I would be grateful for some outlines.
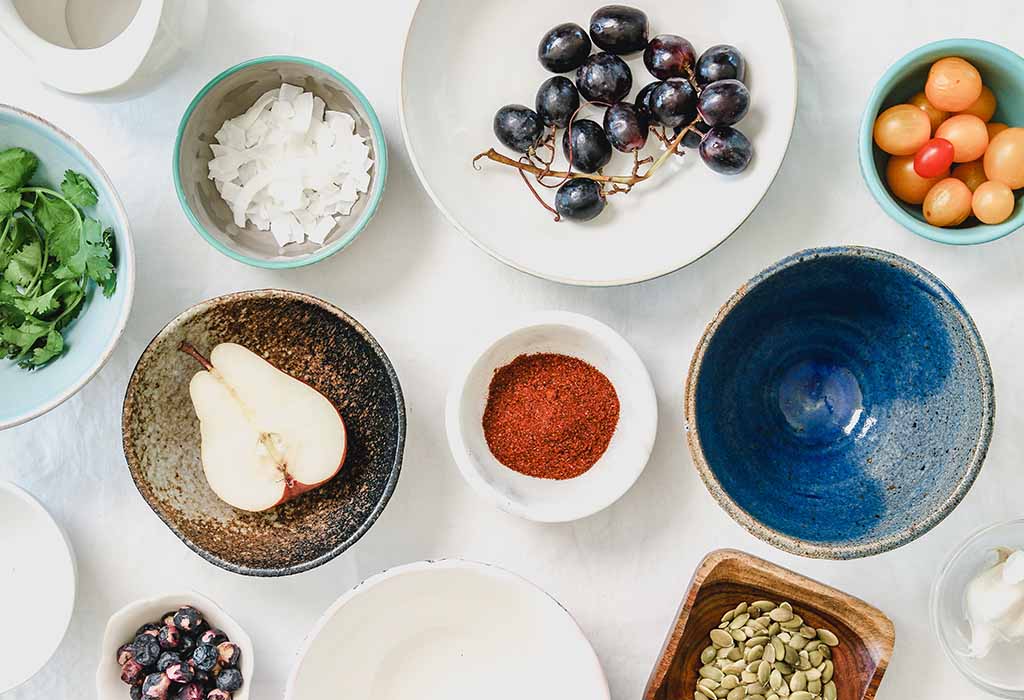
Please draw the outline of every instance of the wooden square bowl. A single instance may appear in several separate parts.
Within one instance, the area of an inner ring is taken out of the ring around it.
[[[879,610],[854,597],[761,559],[736,550],[718,550],[709,554],[698,567],[644,692],[644,700],[689,700],[693,698],[701,665],[700,654],[709,643],[708,633],[720,623],[722,616],[742,602],[758,600],[789,601],[808,625],[833,631],[841,642],[832,651],[839,700],[872,700],[888,664],[894,646],[895,630],[892,621]]]

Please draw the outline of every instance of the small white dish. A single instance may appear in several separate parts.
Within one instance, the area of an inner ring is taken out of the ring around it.
[[[542,35],[557,24],[570,21],[587,27],[592,13],[604,3],[593,0],[521,0],[420,0],[406,37],[399,104],[402,129],[410,159],[426,191],[450,222],[490,255],[523,272],[563,283],[596,286],[620,285],[651,279],[687,266],[720,244],[745,221],[767,192],[783,161],[793,128],[797,102],[797,70],[792,38],[779,0],[649,0],[636,4],[649,15],[651,36],[673,32],[687,37],[700,53],[715,44],[735,44],[747,59],[747,81],[752,95],[751,111],[737,126],[753,143],[754,159],[742,175],[724,178],[707,169],[693,150],[665,167],[627,196],[615,196],[601,215],[587,224],[558,223],[537,204],[514,169],[483,160],[475,171],[471,158],[493,146],[510,156],[492,134],[493,116],[502,105],[519,102],[532,108],[539,85],[552,76],[539,63],[535,54]],[[640,53],[624,56],[634,75],[630,103],[641,88],[655,80],[646,70]],[[605,173],[628,174],[633,162],[626,154],[615,154]],[[603,110],[587,108],[584,116],[601,122]],[[644,155],[659,153],[651,137]],[[538,188],[550,205],[554,193]],[[559,147],[558,166],[566,164]]]
[[[654,445],[657,428],[657,400],[651,379],[640,357],[624,338],[604,324],[581,314],[548,311],[536,314],[505,327],[486,341],[479,350],[464,361],[453,377],[446,403],[446,429],[451,452],[464,478],[476,491],[502,509],[520,517],[539,522],[569,522],[597,513],[617,501],[636,482],[646,465]],[[522,354],[556,353],[579,358],[602,372],[614,386],[620,403],[619,423],[606,451],[588,472],[569,480],[542,479],[523,475],[501,464],[490,452],[481,426],[493,372]]]
[[[609,687],[595,652],[570,614],[545,592],[519,576],[494,566],[459,560],[414,563],[381,572],[344,595],[327,610],[304,643],[285,690],[285,700],[308,700],[312,698],[357,698],[361,700],[524,700],[564,700],[568,698],[610,700]]]
[[[0,600],[4,600],[3,628],[8,631],[0,636],[0,695],[24,684],[45,666],[62,642],[73,614],[77,579],[74,558],[70,545],[61,528],[40,503],[25,491],[11,483],[0,481]]]
[[[127,700],[128,688],[120,679],[120,668],[116,662],[116,651],[125,643],[132,640],[137,629],[145,623],[158,621],[165,613],[189,604],[199,610],[212,627],[222,630],[241,650],[241,659],[239,667],[245,681],[241,688],[233,693],[233,700],[248,700],[253,681],[254,663],[254,650],[252,641],[240,625],[213,601],[195,592],[168,594],[136,601],[125,606],[111,616],[107,624],[100,652],[100,661],[96,676],[97,700]]]

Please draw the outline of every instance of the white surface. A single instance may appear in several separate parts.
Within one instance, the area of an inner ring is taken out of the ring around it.
[[[465,561],[449,560],[438,562],[420,562],[390,570],[365,582],[339,599],[324,616],[301,653],[300,660],[286,691],[286,700],[303,700],[325,697],[359,698],[363,700],[478,700],[485,697],[494,700],[562,700],[570,697],[609,700],[608,686],[595,653],[570,615],[545,593],[519,577],[498,568]]]
[[[233,700],[248,700],[253,686],[252,679],[260,680],[254,674],[255,663],[253,642],[243,628],[218,605],[206,597],[194,592],[184,592],[159,595],[131,602],[113,614],[108,621],[101,643],[97,650],[99,661],[95,676],[97,700],[124,700],[126,687],[119,678],[121,670],[115,659],[116,652],[124,644],[132,640],[137,629],[146,623],[158,622],[165,613],[190,605],[199,610],[211,627],[219,629],[240,648],[241,655],[238,667],[243,676],[243,686],[233,694]]]
[[[404,123],[416,168],[451,221],[492,254],[519,269],[550,279],[588,285],[611,285],[650,279],[675,270],[699,258],[733,232],[762,198],[776,174],[790,138],[797,93],[795,69],[788,29],[777,0],[709,0],[702,2],[646,0],[637,4],[648,13],[651,34],[683,33],[700,52],[718,43],[736,44],[748,61],[746,80],[752,95],[751,111],[737,127],[753,142],[755,155],[749,167],[739,176],[723,177],[706,168],[695,151],[673,159],[627,196],[612,197],[605,212],[588,224],[559,223],[535,201],[515,169],[483,159],[474,167],[471,158],[493,146],[506,156],[519,156],[496,142],[492,126],[493,115],[503,104],[518,103],[533,107],[538,86],[551,76],[536,59],[536,47],[543,33],[560,22],[573,21],[585,27],[601,0],[576,0],[512,2],[505,0],[423,0],[408,35],[401,97]],[[630,102],[641,88],[653,81],[639,53],[625,57],[634,74]],[[630,174],[633,164],[632,156],[615,152],[606,174]],[[664,150],[652,136],[642,154],[656,157]],[[604,110],[585,108],[579,115],[601,123]],[[555,191],[537,186],[543,198],[552,206]],[[557,169],[566,168],[559,131]]]
[[[3,614],[3,623],[6,629],[19,631],[15,634],[0,635],[0,693],[21,685],[41,669],[60,645],[71,619],[75,600],[76,578],[73,556],[60,528],[40,504],[24,491],[8,482],[0,482],[0,600],[8,602]]]
[[[545,312],[518,319],[482,342],[454,373],[446,404],[446,430],[453,455],[466,480],[486,499],[509,512],[538,522],[567,522],[596,514],[619,499],[637,480],[648,462],[655,440],[657,425],[657,399],[649,374],[637,354],[622,337],[606,325],[582,315],[563,312]],[[548,480],[529,477],[505,467],[489,451],[482,424],[490,384],[495,372],[522,354],[559,353],[578,358],[601,370],[616,390],[620,411],[618,424],[605,453],[586,473],[570,480]]]
[[[0,436],[0,477],[28,486],[66,527],[79,558],[80,597],[69,635],[48,670],[3,700],[74,697],[91,684],[108,615],[132,600],[172,588],[197,590],[221,602],[250,633],[258,647],[258,683],[251,700],[280,700],[294,654],[321,613],[345,590],[384,568],[429,557],[458,556],[499,564],[540,585],[570,609],[595,647],[617,700],[638,700],[695,565],[712,548],[733,545],[848,591],[886,610],[897,626],[896,651],[877,698],[981,698],[980,694],[946,662],[928,624],[928,588],[943,559],[968,533],[985,524],[1020,516],[1024,374],[1020,361],[1024,338],[1024,234],[966,250],[932,243],[903,230],[879,209],[860,180],[856,148],[861,107],[888,63],[924,42],[957,35],[984,37],[1024,52],[1024,8],[1018,0],[978,0],[966,13],[960,3],[786,1],[801,69],[800,105],[790,153],[761,207],[729,240],[698,263],[665,279],[622,289],[574,289],[531,278],[492,260],[451,227],[420,187],[401,143],[397,102],[402,36],[413,9],[411,0],[341,5],[330,0],[281,3],[222,0],[211,4],[212,37],[204,53],[146,97],[118,105],[66,97],[38,86],[12,48],[0,41],[0,58],[7,67],[4,98],[56,121],[85,143],[113,177],[133,219],[140,270],[135,312],[111,363],[84,390],[52,413]],[[735,525],[708,495],[689,459],[682,427],[684,375],[703,326],[740,283],[776,260],[803,247],[836,243],[877,245],[909,257],[939,275],[971,310],[991,355],[999,405],[991,450],[977,482],[960,507],[928,535],[894,552],[857,562],[810,561],[776,551]],[[363,321],[391,356],[403,383],[409,414],[409,439],[398,489],[376,526],[350,551],[319,569],[287,579],[247,579],[216,569],[186,549],[150,511],[132,485],[121,451],[119,411],[132,366],[152,336],[181,309],[219,293],[276,285],[320,295]],[[178,118],[196,91],[217,72],[244,59],[274,52],[307,54],[344,70],[377,107],[392,147],[392,169],[382,208],[368,229],[344,252],[309,269],[277,272],[247,268],[214,251],[193,231],[179,208],[172,186],[170,156]],[[445,393],[457,355],[493,320],[552,307],[582,312],[610,324],[636,348],[651,373],[659,398],[659,433],[651,461],[639,481],[617,504],[591,518],[568,525],[541,525],[518,519],[486,504],[461,479],[446,446],[443,416]],[[497,55],[489,74],[500,81],[507,57]]]

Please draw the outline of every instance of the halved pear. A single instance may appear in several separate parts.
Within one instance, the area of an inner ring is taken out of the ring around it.
[[[312,387],[280,370],[243,346],[232,343],[219,344],[212,351],[208,361],[190,344],[183,342],[179,349],[196,359],[206,369],[197,373],[190,382],[190,395],[201,427],[201,454],[205,475],[213,491],[225,502],[239,509],[256,512],[270,509],[321,485],[336,475],[344,462],[347,446],[346,430],[341,416],[328,399]]]

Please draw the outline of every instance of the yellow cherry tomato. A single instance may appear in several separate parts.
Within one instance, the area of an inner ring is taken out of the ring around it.
[[[1001,182],[1013,189],[1018,189],[1024,187],[1024,128],[1009,128],[996,135],[985,154],[984,161],[984,168],[988,179]]]
[[[938,109],[953,112],[958,112],[967,109],[978,100],[982,92],[982,82],[980,74],[972,64],[959,57],[950,57],[939,60],[931,66],[925,88],[925,93],[930,103]]]
[[[975,192],[980,185],[987,181],[984,170],[983,161],[979,159],[971,162],[958,165],[952,172],[952,176],[964,182],[972,192]]]
[[[917,107],[907,104],[901,104],[890,108],[881,113],[876,120],[873,131],[875,143],[884,151],[892,155],[912,155],[929,140],[931,133],[931,124],[927,115]]]
[[[1003,123],[994,122],[990,122],[986,124],[988,132],[990,141],[995,138],[995,136],[1009,128],[1007,124]]]
[[[933,226],[944,227],[951,227],[959,225],[971,214],[972,208],[973,195],[965,183],[958,179],[950,177],[940,181],[929,191],[923,203],[923,213],[926,221]]]
[[[988,181],[979,186],[974,193],[972,201],[972,209],[975,216],[985,224],[1000,224],[1007,220],[1013,213],[1016,203],[1013,191],[1006,185],[1000,182]]]
[[[989,122],[992,118],[997,108],[997,100],[993,92],[987,86],[983,86],[981,94],[977,100],[969,107],[965,110],[960,111],[959,114],[970,114],[979,117],[984,122]]]
[[[886,171],[886,180],[889,188],[893,195],[905,203],[916,205],[923,203],[928,192],[940,181],[948,176],[948,172],[934,178],[924,178],[917,174],[914,168],[914,156],[894,156],[889,159]]]
[[[985,124],[978,116],[965,114],[951,117],[941,124],[935,134],[936,138],[943,138],[951,142],[954,147],[954,162],[969,162],[980,158],[984,155],[989,144],[988,132]]]
[[[924,92],[919,92],[910,99],[909,103],[924,111],[929,118],[933,134],[940,124],[948,118],[949,114],[948,112],[935,108],[928,100]]]

